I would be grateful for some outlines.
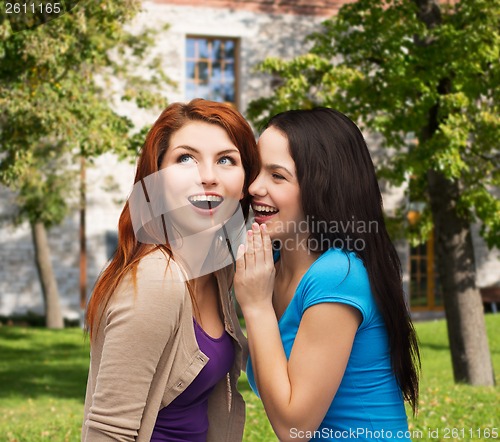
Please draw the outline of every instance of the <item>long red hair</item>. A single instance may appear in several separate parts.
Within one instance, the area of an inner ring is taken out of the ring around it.
[[[200,121],[220,126],[224,129],[235,146],[239,149],[245,173],[244,190],[245,195],[241,203],[242,209],[245,219],[248,217],[250,202],[248,187],[258,174],[259,168],[259,158],[255,138],[251,128],[241,114],[229,105],[201,99],[195,99],[188,103],[173,103],[164,110],[152,127],[147,135],[138,160],[134,184],[152,174],[159,171],[163,157],[168,148],[172,134],[188,123],[194,121]],[[101,315],[118,285],[127,272],[134,271],[142,258],[156,248],[161,248],[170,258],[172,254],[169,243],[153,246],[138,242],[134,234],[128,201],[124,207],[119,220],[118,229],[118,244],[117,249],[109,264],[100,275],[96,282],[91,298],[88,303],[85,320],[86,329],[92,339],[101,319]]]

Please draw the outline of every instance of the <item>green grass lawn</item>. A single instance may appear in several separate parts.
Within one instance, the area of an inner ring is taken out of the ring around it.
[[[89,353],[88,345],[79,329],[68,329],[57,331],[34,328],[0,327],[0,442],[66,442],[79,441]],[[454,384],[444,320],[416,324],[421,346],[423,371],[421,390],[420,412],[417,418],[410,418],[410,428],[414,433],[413,440],[432,441],[458,441],[499,440],[499,435],[495,437],[490,433],[494,427],[500,434],[500,388],[482,388]],[[244,442],[270,442],[277,441],[266,418],[261,404],[252,392],[243,376],[240,387],[247,403],[247,420]],[[497,384],[500,380],[500,315],[487,315],[486,319]]]

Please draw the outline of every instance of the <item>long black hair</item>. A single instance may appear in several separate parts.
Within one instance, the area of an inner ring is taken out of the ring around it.
[[[354,122],[338,111],[327,108],[316,108],[311,110],[293,110],[281,113],[271,118],[266,127],[272,127],[278,130],[287,138],[291,155],[295,163],[304,215],[309,224],[309,247],[321,252],[327,248],[341,244],[344,250],[354,252],[363,262],[367,270],[372,291],[388,331],[392,367],[404,397],[411,405],[415,414],[418,406],[418,389],[420,366],[420,357],[416,335],[404,297],[401,264],[396,250],[389,237],[384,223],[382,198],[375,171],[366,143],[361,132]],[[332,224],[343,228],[331,228]]]

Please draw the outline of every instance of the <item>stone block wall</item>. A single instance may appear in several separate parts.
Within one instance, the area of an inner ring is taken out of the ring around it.
[[[157,29],[168,23],[170,28],[158,36],[153,52],[162,58],[166,72],[177,83],[177,87],[164,91],[170,102],[184,101],[185,43],[187,36],[211,36],[239,39],[239,107],[243,114],[249,102],[270,92],[272,86],[269,76],[254,72],[255,65],[269,56],[289,58],[307,51],[305,36],[316,30],[320,22],[333,13],[341,2],[337,1],[314,1],[223,0],[191,1],[185,0],[144,2],[144,11],[137,19],[132,28],[153,27]],[[135,166],[128,162],[120,162],[110,154],[97,159],[87,170],[87,209],[88,297],[100,272],[107,262],[116,235],[119,214],[131,190]],[[15,209],[12,203],[13,195],[0,187],[0,316],[29,311],[43,312],[42,296],[34,261],[34,254],[29,226],[25,224],[14,228],[8,221]],[[72,319],[79,316],[79,215],[75,209],[62,225],[49,231],[49,241],[52,252],[52,261],[60,291],[64,315]],[[499,284],[498,251],[488,252],[475,234],[478,271],[478,285]],[[158,116],[137,109],[128,103],[121,103],[119,111],[130,116],[138,127],[152,124]],[[389,213],[405,203],[404,189],[390,187],[383,184],[384,206]],[[375,162],[384,160],[376,137],[367,137]],[[408,265],[408,246],[404,241],[397,244],[404,268]],[[405,271],[405,287],[408,282],[408,272]]]
[[[129,191],[133,179],[134,165],[126,162],[119,162],[114,156],[106,155],[97,160],[95,166],[88,166],[87,171],[88,198],[87,203],[87,238],[86,242],[88,267],[87,274],[87,292],[89,296],[96,278],[106,263],[109,256],[109,248],[106,243],[107,233],[111,233],[111,237],[116,235],[118,218]],[[0,196],[2,203],[0,233],[0,315],[24,314],[30,311],[39,314],[43,314],[44,309],[41,289],[34,259],[34,251],[29,223],[24,223],[16,227],[10,221],[15,209],[12,203],[14,195],[5,188],[0,188]],[[79,212],[75,210],[60,225],[48,230],[48,238],[53,266],[59,290],[63,315],[70,319],[76,319],[80,316],[79,259]]]
[[[289,14],[319,16],[331,16],[335,14],[342,5],[348,1],[344,0],[274,0],[174,0],[156,0],[156,3],[163,4],[172,4],[186,6],[200,6],[226,9],[233,10],[245,10],[255,12],[270,14]]]
[[[240,52],[239,59],[240,110],[244,111],[249,101],[258,97],[270,89],[270,78],[253,73],[253,67],[267,56],[291,57],[305,50],[303,38],[315,28],[322,18],[292,14],[270,14],[244,8],[234,9],[223,7],[198,7],[194,1],[190,6],[159,2],[145,2],[143,12],[132,27],[138,30],[146,26],[159,28],[165,24],[169,24],[169,29],[158,36],[152,55],[161,55],[166,73],[178,83],[177,87],[164,91],[170,102],[184,101],[184,68],[185,38],[190,35],[227,37],[239,39]],[[134,164],[119,161],[110,154],[96,160],[94,165],[87,168],[87,237],[88,283],[87,296],[89,296],[96,279],[108,260],[111,244],[116,239],[118,219],[122,208],[132,187],[135,168]],[[9,219],[16,209],[12,203],[14,195],[5,188],[0,188],[0,195],[0,300],[0,315],[22,314],[30,311],[43,313],[43,299],[34,260],[34,253],[29,225],[12,226]],[[53,266],[56,276],[64,315],[69,318],[77,318],[80,313],[79,302],[79,213],[75,209],[61,225],[50,230],[48,234]],[[135,108],[129,103],[120,103],[118,111],[130,116],[138,127],[152,124],[158,116]]]

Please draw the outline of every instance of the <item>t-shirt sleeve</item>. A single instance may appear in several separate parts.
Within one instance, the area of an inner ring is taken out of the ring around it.
[[[363,318],[360,328],[364,327],[374,318],[374,303],[367,272],[361,260],[353,254],[349,254],[339,251],[331,251],[311,268],[304,278],[301,289],[301,311],[302,315],[309,307],[322,303],[335,302],[350,305],[361,312]]]
[[[144,258],[137,269],[135,280],[129,276],[124,278],[115,292],[103,317],[105,336],[95,388],[86,423],[87,427],[86,441],[135,441],[139,430],[143,413],[157,366],[166,345],[178,328],[180,315],[185,301],[186,287],[179,276],[177,266],[171,261],[166,270],[166,260]]]

